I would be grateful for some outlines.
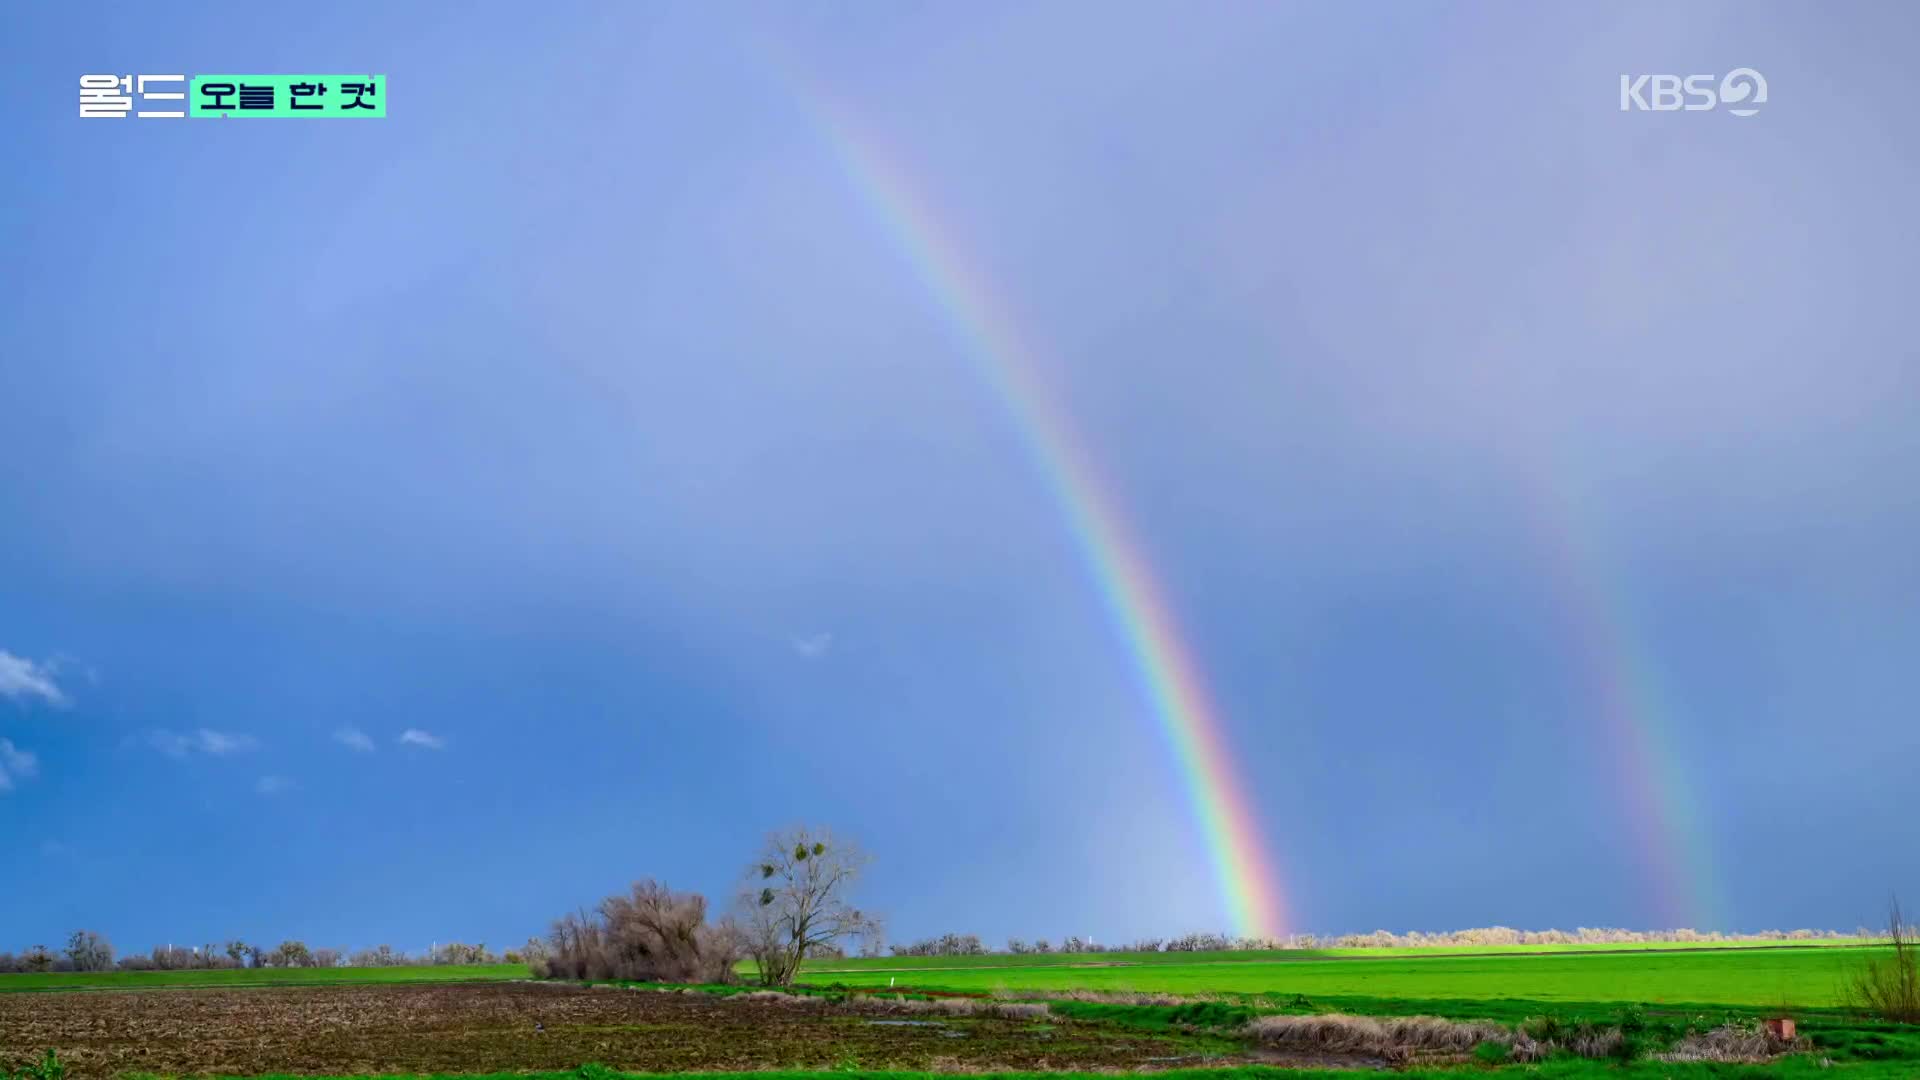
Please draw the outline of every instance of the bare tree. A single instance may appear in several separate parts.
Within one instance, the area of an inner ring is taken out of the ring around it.
[[[178,945],[169,944],[162,946],[155,946],[150,954],[150,962],[155,970],[182,970],[195,966],[192,951]]]
[[[270,960],[276,966],[285,968],[306,967],[313,967],[313,959],[311,951],[305,943],[295,940],[288,940],[281,943],[270,956]]]
[[[885,955],[886,945],[886,935],[884,923],[880,917],[869,915],[867,924],[857,936],[859,944],[858,955],[868,958],[877,958]]]
[[[405,957],[393,949],[391,945],[383,944],[375,948],[356,951],[349,959],[350,966],[359,967],[385,967],[398,966],[404,962]]]
[[[549,952],[547,943],[543,938],[528,938],[527,943],[518,950],[510,951],[506,957],[509,963],[523,963],[532,968],[542,965],[546,960]]]
[[[764,985],[791,985],[804,958],[850,937],[859,937],[876,931],[877,921],[852,906],[848,897],[867,859],[852,842],[835,840],[827,831],[800,827],[770,835],[759,859],[750,867],[740,901],[742,929]]]
[[[74,971],[95,972],[109,970],[113,965],[113,947],[101,934],[87,930],[76,930],[71,934],[65,951]]]

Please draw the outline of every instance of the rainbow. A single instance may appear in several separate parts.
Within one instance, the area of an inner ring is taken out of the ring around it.
[[[986,283],[939,224],[902,169],[882,153],[876,140],[860,137],[846,112],[790,65],[782,64],[803,91],[797,96],[863,203],[873,212],[950,321],[987,384],[1004,405],[1044,483],[1061,510],[1095,588],[1130,657],[1142,689],[1177,762],[1234,933],[1244,937],[1280,938],[1288,924],[1282,892],[1254,813],[1233,768],[1221,719],[1143,550],[1132,535],[1068,415],[1056,405],[1035,373],[1030,350]]]
[[[1581,666],[1578,675],[1599,716],[1624,814],[1659,914],[1671,926],[1723,930],[1725,909],[1709,845],[1682,762],[1671,746],[1669,714],[1656,666],[1642,647],[1622,590],[1604,585],[1613,578],[1594,538],[1599,535],[1574,498],[1566,470],[1549,475],[1542,465],[1543,453],[1531,455],[1525,484],[1550,563],[1549,568],[1566,636]]]

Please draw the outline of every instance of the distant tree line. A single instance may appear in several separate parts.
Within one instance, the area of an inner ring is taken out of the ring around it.
[[[989,951],[977,935],[947,933],[939,936],[905,944],[891,945],[892,954],[898,956],[953,956],[986,955]]]
[[[1851,937],[1872,937],[1877,932],[1862,927],[1851,934],[1828,930],[1799,929],[1790,931],[1768,930],[1745,934],[1684,928],[1649,931],[1580,927],[1570,932],[1557,929],[1529,931],[1497,926],[1448,932],[1396,934],[1385,930],[1339,936],[1320,943],[1319,947],[1362,948],[1393,948],[1583,944],[1653,944],[1815,940]]]
[[[1746,934],[1697,931],[1685,928],[1661,931],[1633,931],[1615,928],[1579,928],[1572,932],[1560,930],[1522,931],[1500,926],[1448,932],[1398,934],[1387,931],[1322,937],[1311,934],[1295,934],[1280,938],[1251,937],[1201,931],[1170,938],[1144,938],[1122,943],[1099,943],[1073,935],[1061,940],[1010,938],[999,951],[985,946],[977,934],[948,933],[890,947],[894,956],[959,956],[1000,954],[1199,952],[1285,950],[1553,945],[1579,943],[1648,944],[1825,940],[1882,936],[1885,932],[1860,928],[1850,934],[1832,930],[1769,930]]]
[[[729,982],[739,960],[751,957],[767,985],[791,984],[802,960],[845,956],[850,944],[865,956],[880,956],[885,938],[879,920],[850,906],[846,897],[865,859],[853,845],[834,841],[824,833],[801,829],[774,835],[750,869],[733,911],[709,924],[706,898],[645,880],[595,906],[557,919],[548,935],[497,955],[483,943],[448,942],[414,954],[385,945],[351,951],[287,940],[272,948],[239,940],[190,946],[170,945],[117,957],[113,945],[98,931],[76,930],[59,951],[37,944],[17,953],[0,951],[0,974],[137,970],[384,967],[526,963],[542,978]],[[1645,944],[1820,940],[1882,937],[1887,931],[1860,928],[1851,934],[1811,929],[1734,934],[1690,930],[1635,931],[1613,928],[1529,931],[1491,927],[1436,933],[1384,931],[1326,937],[1300,933],[1275,940],[1204,932],[1110,944],[1070,936],[1060,941],[1009,939],[1001,952],[1012,955],[1099,952],[1191,952],[1330,948],[1391,948],[1556,945],[1578,943]],[[895,956],[970,956],[994,953],[976,934],[947,933],[890,947]]]
[[[500,963],[503,959],[484,944],[449,943],[436,945],[425,953],[410,954],[387,945],[350,952],[336,948],[312,948],[299,940],[287,940],[272,948],[237,940],[217,944],[156,946],[148,952],[117,956],[107,937],[95,931],[79,930],[70,935],[65,947],[57,951],[36,944],[17,954],[0,950],[0,974],[160,970],[201,970],[279,968],[385,967]],[[522,951],[509,950],[503,958],[508,963],[524,962]]]

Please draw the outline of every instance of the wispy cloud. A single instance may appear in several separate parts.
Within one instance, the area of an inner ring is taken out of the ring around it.
[[[222,732],[201,727],[192,732],[177,732],[161,729],[149,732],[144,739],[147,746],[169,757],[183,759],[197,753],[215,756],[224,756],[252,750],[257,747],[257,740],[247,734]]]
[[[815,660],[822,658],[831,650],[834,639],[832,633],[823,632],[791,638],[791,645],[794,651],[804,659]]]
[[[425,749],[438,751],[444,749],[446,745],[446,739],[423,730],[410,728],[406,730],[399,736],[397,741],[403,746],[413,746]]]
[[[258,795],[270,797],[290,790],[295,786],[293,781],[286,777],[274,775],[267,775],[259,778],[255,784],[255,790]]]
[[[332,736],[334,741],[356,752],[370,753],[375,751],[376,745],[372,738],[362,730],[354,727],[344,727],[335,731]]]
[[[34,754],[18,748],[9,740],[0,737],[0,793],[13,790],[16,780],[32,779],[38,773],[38,760]]]
[[[39,699],[50,705],[63,706],[69,702],[67,696],[55,680],[55,673],[52,664],[38,663],[0,649],[0,696],[16,700]]]

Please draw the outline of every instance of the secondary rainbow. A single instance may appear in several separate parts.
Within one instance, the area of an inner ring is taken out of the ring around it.
[[[1142,548],[1133,537],[1069,417],[1055,403],[1035,373],[1030,350],[988,286],[940,224],[905,172],[873,139],[861,137],[846,113],[820,88],[794,76],[800,102],[865,206],[875,215],[957,331],[977,369],[1005,407],[1083,556],[1086,570],[1130,656],[1137,677],[1177,761],[1229,919],[1239,936],[1278,938],[1286,930],[1288,919],[1281,886],[1226,746],[1221,719]]]
[[[1565,634],[1581,666],[1579,677],[1597,716],[1635,848],[1662,918],[1675,927],[1725,930],[1724,903],[1712,854],[1684,763],[1674,749],[1669,730],[1673,713],[1656,666],[1642,645],[1633,617],[1596,540],[1600,535],[1576,497],[1571,473],[1549,467],[1555,456],[1550,442],[1537,443],[1519,464],[1531,506],[1543,535]]]

